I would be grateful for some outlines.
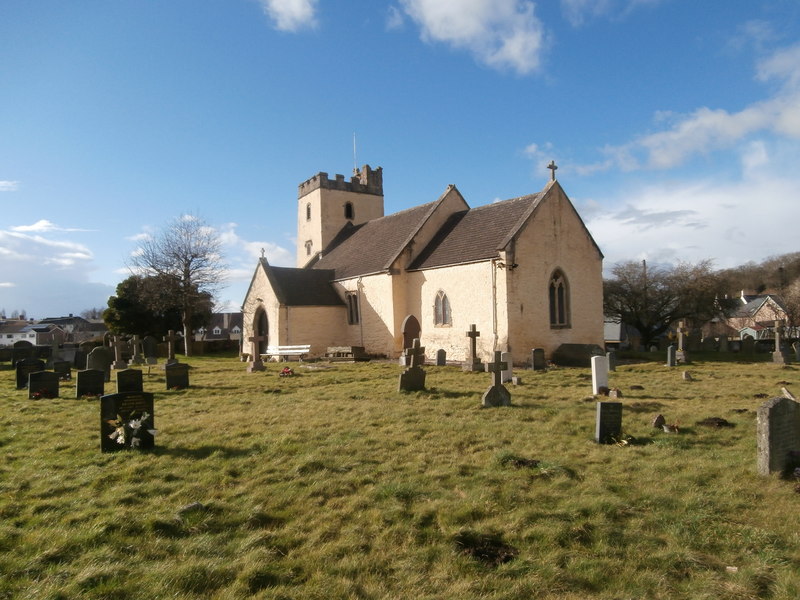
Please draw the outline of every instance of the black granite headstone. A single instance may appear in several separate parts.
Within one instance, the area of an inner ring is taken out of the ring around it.
[[[0,362],[12,362],[13,350],[10,348],[0,348]]]
[[[128,392],[143,392],[143,380],[142,371],[138,369],[124,369],[116,372],[116,385],[117,393]]]
[[[29,399],[40,399],[57,398],[59,395],[59,374],[51,371],[37,371],[29,374],[28,379],[28,395]]]
[[[622,430],[622,403],[618,402],[597,402],[596,413],[596,427],[595,442],[605,444],[612,444],[621,438]]]
[[[87,396],[94,396],[101,397],[104,393],[104,387],[105,377],[103,371],[95,369],[77,371],[76,377],[76,398],[81,398]]]
[[[53,371],[58,374],[60,379],[63,381],[71,381],[71,367],[72,365],[70,361],[61,360],[59,361],[53,361]]]
[[[45,370],[45,364],[42,360],[31,358],[25,358],[17,361],[15,366],[16,370],[16,389],[25,389],[28,385],[28,378],[31,373]]]
[[[165,365],[166,383],[166,390],[189,388],[189,368],[187,364],[183,363],[174,363],[172,364]]]
[[[100,424],[101,450],[105,452],[111,452],[129,448],[150,449],[154,448],[154,411],[153,394],[146,392],[124,392],[102,396],[100,400],[101,409]]]

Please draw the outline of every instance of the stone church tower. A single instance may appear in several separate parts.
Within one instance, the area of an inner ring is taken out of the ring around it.
[[[297,268],[302,268],[319,256],[346,224],[358,225],[384,216],[384,202],[382,182],[382,167],[372,170],[367,164],[360,169],[355,169],[350,181],[346,181],[343,175],[336,175],[334,180],[329,179],[327,173],[321,172],[298,186]]]

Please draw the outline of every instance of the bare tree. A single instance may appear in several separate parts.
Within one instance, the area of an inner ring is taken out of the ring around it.
[[[186,355],[191,356],[192,323],[194,314],[199,304],[207,301],[209,295],[214,296],[223,286],[226,267],[221,253],[222,244],[218,234],[201,219],[193,215],[183,215],[168,224],[161,232],[143,241],[131,260],[131,270],[137,274],[160,277],[174,285],[180,298]]]

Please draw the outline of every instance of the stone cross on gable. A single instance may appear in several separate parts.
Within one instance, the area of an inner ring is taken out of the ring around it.
[[[501,371],[508,369],[508,363],[501,360],[502,353],[499,351],[495,351],[495,358],[494,362],[487,363],[487,372],[493,373],[493,386],[502,386],[502,380]]]
[[[262,259],[265,258],[265,250],[262,246],[261,251],[261,257]]]
[[[555,176],[555,172],[558,168],[554,161],[552,159],[550,163],[547,167],[547,168],[551,170],[551,181],[555,181],[556,177]]]
[[[420,367],[424,362],[424,357],[425,347],[421,347],[419,338],[415,338],[413,341],[412,347],[404,350],[404,354],[406,357],[406,363],[411,367]]]

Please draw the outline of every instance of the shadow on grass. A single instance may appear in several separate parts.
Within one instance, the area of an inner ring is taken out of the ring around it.
[[[215,455],[225,459],[248,456],[254,453],[254,448],[229,447],[214,445],[205,445],[194,448],[181,448],[161,446],[157,446],[148,452],[158,456],[167,456],[203,460]]]
[[[629,404],[625,404],[625,410],[635,413],[641,413],[658,411],[664,408],[664,405],[661,403],[652,401],[654,402],[634,402]]]

